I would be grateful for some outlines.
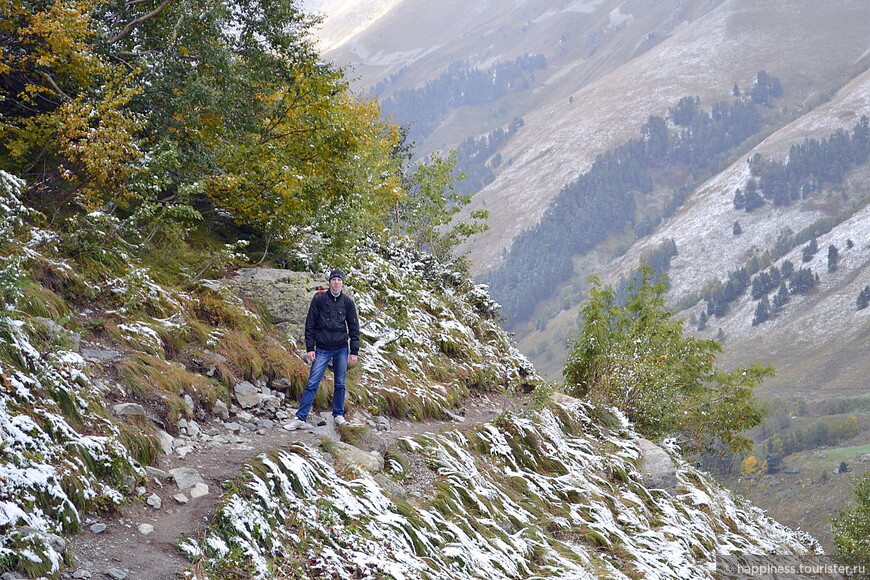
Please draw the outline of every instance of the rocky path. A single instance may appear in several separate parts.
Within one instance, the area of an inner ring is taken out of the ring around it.
[[[146,485],[138,489],[130,502],[115,513],[87,519],[83,531],[69,541],[68,552],[73,566],[61,578],[68,579],[165,580],[182,578],[181,571],[190,564],[179,552],[177,544],[181,538],[195,536],[205,529],[222,493],[222,484],[238,475],[243,464],[262,452],[277,449],[296,441],[302,441],[315,448],[323,437],[341,440],[328,413],[322,414],[325,424],[310,431],[287,431],[282,428],[283,421],[264,420],[234,406],[238,414],[225,419],[211,418],[185,429],[192,435],[179,437],[172,444],[173,452],[161,455],[158,464],[150,468]],[[500,393],[468,397],[462,410],[449,421],[430,420],[422,423],[363,416],[352,418],[351,424],[366,423],[378,430],[378,435],[388,444],[402,437],[424,432],[437,432],[491,420],[517,401],[507,401]]]

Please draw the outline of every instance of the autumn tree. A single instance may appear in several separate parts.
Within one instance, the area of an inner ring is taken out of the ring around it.
[[[715,366],[715,358],[722,348],[718,342],[684,335],[683,326],[665,307],[665,283],[652,283],[654,272],[646,266],[629,291],[627,303],[620,305],[612,288],[602,286],[599,279],[591,277],[592,287],[584,307],[582,328],[570,352],[564,371],[567,387],[574,395],[587,398],[599,404],[617,407],[628,416],[645,436],[656,438],[675,436],[684,451],[689,453],[707,450],[726,451],[747,451],[752,443],[740,434],[747,429],[760,423],[764,414],[752,390],[765,377],[773,373],[773,368],[757,366],[724,371]]]

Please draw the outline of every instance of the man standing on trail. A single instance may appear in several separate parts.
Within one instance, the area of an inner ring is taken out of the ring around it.
[[[359,343],[359,324],[356,307],[352,299],[342,292],[344,281],[344,273],[338,268],[332,270],[329,277],[329,289],[317,292],[310,303],[305,328],[306,356],[311,365],[310,373],[306,388],[302,395],[295,420],[284,427],[289,430],[312,428],[306,421],[322,379],[330,362],[333,366],[334,381],[333,414],[335,426],[340,426],[346,424],[344,404],[346,391],[345,382],[347,367],[355,365],[358,359]]]

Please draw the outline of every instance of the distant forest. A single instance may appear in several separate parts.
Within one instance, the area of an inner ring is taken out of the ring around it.
[[[503,62],[484,69],[469,66],[465,61],[452,63],[437,79],[427,82],[422,88],[398,90],[388,98],[381,100],[381,111],[392,116],[396,122],[408,128],[408,140],[414,142],[421,141],[430,135],[450,112],[460,107],[491,103],[508,94],[529,88],[534,78],[534,71],[547,68],[546,58],[540,54],[524,54],[511,61]],[[374,87],[371,92],[376,95],[382,95],[388,85],[395,82],[405,71],[400,71]]]
[[[764,110],[772,98],[781,94],[782,88],[777,78],[760,71],[751,92],[742,96],[737,85],[733,88],[734,100],[715,103],[709,113],[701,110],[698,97],[685,97],[669,109],[667,119],[652,115],[641,128],[641,136],[598,156],[592,167],[574,181],[564,186],[538,224],[516,237],[502,266],[484,277],[493,295],[502,305],[508,329],[530,317],[539,301],[551,295],[556,287],[573,276],[572,256],[589,251],[610,234],[634,225],[636,237],[646,235],[665,217],[673,213],[688,197],[690,189],[675,190],[660,216],[635,225],[636,194],[648,194],[655,189],[656,176],[677,169],[697,182],[718,170],[738,146],[760,131],[765,123]]]

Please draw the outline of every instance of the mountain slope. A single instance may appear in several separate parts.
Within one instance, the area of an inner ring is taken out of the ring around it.
[[[334,572],[362,578],[524,578],[533,576],[685,578],[709,576],[719,556],[762,553],[809,554],[820,548],[812,538],[784,527],[726,491],[666,449],[640,438],[622,417],[549,392],[495,321],[496,312],[485,291],[457,272],[399,242],[361,245],[354,250],[360,267],[348,271],[348,289],[355,293],[363,323],[361,367],[349,374],[349,402],[357,425],[339,428],[342,445],[330,436],[316,445],[318,433],[249,461],[237,478],[219,481],[224,494],[205,532],[183,542],[191,563],[185,577],[243,578],[331,577]],[[0,171],[0,201],[11,219],[2,226],[0,289],[4,307],[0,322],[0,514],[0,570],[53,579],[71,571],[69,542],[78,533],[102,533],[89,519],[97,512],[106,518],[123,504],[136,504],[137,519],[158,508],[166,474],[152,468],[171,458],[174,464],[197,447],[246,442],[233,434],[242,429],[266,433],[290,417],[305,378],[300,345],[271,325],[263,308],[232,293],[233,283],[221,276],[173,286],[165,270],[130,253],[128,244],[103,242],[101,269],[78,253],[64,254],[68,233],[33,226],[38,217],[20,202],[22,182]],[[407,436],[389,448],[363,420],[372,411],[383,420],[449,416],[469,391],[503,391],[517,406],[491,422],[438,435]],[[151,551],[152,524],[137,520],[138,537],[126,521],[112,522],[126,538],[123,549]],[[92,563],[74,563],[76,577],[92,576]],[[171,496],[177,502],[196,500],[192,490]],[[123,578],[124,570],[106,569],[103,574]],[[185,471],[173,476],[180,490]],[[525,399],[513,393],[535,391]],[[124,260],[109,260],[119,250]]]
[[[326,57],[340,64],[351,63],[361,85],[368,87],[402,69],[396,88],[418,86],[439,73],[450,59],[466,59],[475,65],[512,59],[523,53],[540,52],[548,58],[549,69],[536,75],[537,86],[486,107],[455,112],[427,141],[423,149],[453,146],[469,134],[482,134],[520,115],[526,124],[500,152],[504,161],[496,171],[496,180],[476,195],[472,207],[484,207],[491,212],[491,231],[475,238],[468,246],[478,273],[493,268],[515,235],[535,222],[560,188],[590,166],[595,156],[634,137],[649,115],[662,115],[684,95],[698,95],[705,106],[729,93],[734,82],[746,90],[759,69],[779,76],[787,90],[786,103],[792,111],[815,105],[820,97],[866,67],[868,6],[848,1],[822,5],[809,1],[789,3],[733,0],[720,3],[678,3],[672,12],[662,13],[660,3],[558,2],[497,8],[485,2],[463,3],[464,8],[431,15],[413,0],[407,0]],[[583,36],[590,35],[604,39],[589,57],[583,49]],[[662,40],[645,51],[636,49],[648,35]]]

